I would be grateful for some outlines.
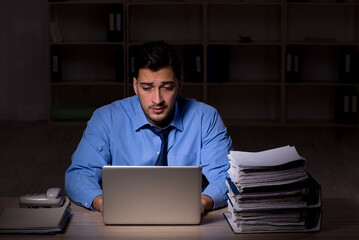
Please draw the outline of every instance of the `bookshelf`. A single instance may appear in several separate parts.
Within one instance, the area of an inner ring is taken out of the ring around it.
[[[181,95],[203,101],[217,108],[227,125],[316,126],[359,126],[356,120],[358,114],[351,114],[351,121],[338,121],[338,93],[343,94],[337,89],[349,89],[351,102],[357,98],[359,83],[355,74],[345,72],[343,64],[348,56],[356,58],[356,50],[359,43],[359,1],[351,0],[313,0],[303,1],[281,0],[146,0],[66,0],[48,2],[49,22],[49,66],[50,70],[49,83],[50,100],[49,123],[71,124],[85,122],[93,109],[116,100],[133,95],[131,74],[135,48],[144,42],[152,40],[164,40],[175,46],[183,62],[184,83]],[[114,22],[120,25],[121,37],[109,38],[110,20],[113,13],[121,18]],[[88,113],[74,118],[59,117],[55,113],[67,108],[74,112],[83,108]],[[58,65],[54,67],[54,57],[58,55]],[[350,103],[349,110],[355,110],[355,103]],[[60,38],[55,34],[60,30]]]

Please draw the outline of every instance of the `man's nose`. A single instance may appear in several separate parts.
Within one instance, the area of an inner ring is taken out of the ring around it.
[[[163,99],[162,94],[160,89],[155,89],[153,99],[152,101],[154,102],[152,103],[159,104],[163,102]]]

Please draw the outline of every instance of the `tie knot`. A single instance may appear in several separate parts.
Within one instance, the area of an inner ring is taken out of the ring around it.
[[[166,128],[159,130],[158,131],[155,127],[151,126],[150,129],[151,131],[160,137],[162,141],[167,140],[168,136],[170,132],[173,128],[174,127],[170,126]]]
[[[165,140],[167,140],[169,134],[171,130],[171,128],[165,128],[167,129],[163,129],[159,131],[158,132],[157,134],[159,135],[162,141]]]
[[[152,126],[149,126],[149,128],[152,132],[160,137],[162,142],[161,145],[161,150],[159,155],[156,161],[156,165],[161,166],[166,166],[168,165],[167,160],[167,141],[169,133],[173,128],[172,126],[159,130]]]

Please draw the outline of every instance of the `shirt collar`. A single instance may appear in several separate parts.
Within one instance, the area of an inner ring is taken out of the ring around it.
[[[142,108],[139,100],[137,94],[134,98],[134,104],[133,104],[135,116],[133,120],[134,122],[134,131],[137,131],[147,125],[152,125],[148,120],[145,115]],[[175,106],[175,110],[174,117],[169,125],[170,126],[172,126],[180,131],[183,131],[183,124],[181,114],[179,110],[178,103],[176,99]]]

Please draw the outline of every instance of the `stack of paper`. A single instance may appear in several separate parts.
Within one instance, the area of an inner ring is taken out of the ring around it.
[[[245,232],[275,232],[318,231],[320,227],[321,209],[321,190],[319,185],[308,173],[305,166],[305,159],[298,154],[295,147],[287,146],[255,153],[235,151],[231,151],[229,155],[230,162],[229,177],[226,182],[229,188],[228,198],[229,196],[228,207],[229,212],[225,215],[233,231],[238,233]]]

